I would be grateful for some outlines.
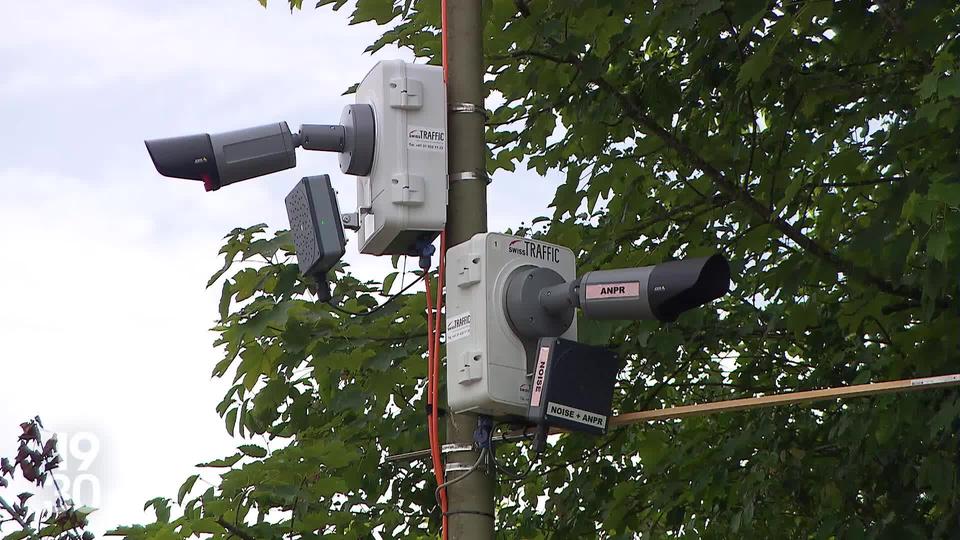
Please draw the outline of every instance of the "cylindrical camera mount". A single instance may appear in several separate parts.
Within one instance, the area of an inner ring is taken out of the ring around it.
[[[300,130],[297,136],[301,147],[306,150],[318,151],[341,152],[344,150],[345,142],[345,128],[341,125],[322,125],[306,124],[300,126]]]
[[[566,307],[557,306],[552,310],[543,305],[544,293],[554,286],[562,286],[566,283],[559,273],[549,268],[530,266],[522,266],[511,273],[507,280],[505,305],[508,321],[515,333],[522,338],[537,339],[541,337],[556,337],[561,335],[571,326],[575,313],[575,307],[564,300]]]

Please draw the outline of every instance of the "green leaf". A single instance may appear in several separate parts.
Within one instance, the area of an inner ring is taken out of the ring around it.
[[[195,484],[199,478],[199,474],[195,474],[188,477],[186,481],[182,484],[178,492],[177,500],[178,504],[182,504],[184,499],[189,493],[193,488]]]
[[[960,182],[952,183],[939,183],[932,185],[927,195],[931,200],[940,201],[954,207],[960,207]]]
[[[351,16],[351,24],[355,24],[368,21],[374,21],[380,24],[384,24],[390,21],[394,16],[393,3],[373,0],[357,0],[355,10]]]
[[[951,241],[948,231],[944,230],[939,230],[932,234],[927,243],[927,250],[929,255],[935,259],[942,262],[947,262],[950,255],[949,248]]]
[[[225,280],[223,285],[218,309],[221,321],[227,319],[229,315],[229,309],[233,294],[232,290],[232,286],[229,280]]]
[[[162,523],[169,523],[171,515],[170,500],[162,497],[157,497],[146,502],[143,508],[145,510],[148,508],[153,507],[157,522]]]
[[[391,289],[398,275],[398,272],[392,272],[384,278],[382,287],[381,292],[385,295],[389,295]]]
[[[204,463],[197,464],[196,467],[207,468],[229,468],[236,464],[243,456],[242,452],[223,458]]]
[[[942,99],[953,98],[960,98],[960,73],[956,72],[950,76],[939,80],[937,87],[938,96]]]
[[[761,79],[764,73],[771,65],[775,48],[774,44],[770,39],[763,42],[759,48],[748,58],[745,61],[738,71],[737,80],[737,88],[743,88]]]
[[[225,417],[225,423],[227,431],[231,436],[233,436],[237,418],[238,410],[237,408],[233,408],[228,411]]]
[[[637,453],[644,464],[654,468],[666,457],[670,450],[670,446],[666,436],[662,431],[648,431],[641,440],[637,448]]]
[[[251,457],[257,458],[261,458],[265,457],[268,453],[266,449],[262,447],[257,445],[250,444],[248,445],[242,445],[237,448],[244,454]]]

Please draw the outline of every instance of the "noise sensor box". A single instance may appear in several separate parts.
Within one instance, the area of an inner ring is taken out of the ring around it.
[[[547,431],[553,426],[569,430],[597,434],[602,434],[606,432],[611,411],[613,392],[620,363],[616,354],[608,349],[584,344],[561,338],[541,338],[538,345],[537,357],[532,384],[528,420],[538,427],[537,450],[541,452]]]

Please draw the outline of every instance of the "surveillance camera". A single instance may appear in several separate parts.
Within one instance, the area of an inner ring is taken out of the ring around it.
[[[580,307],[586,319],[603,320],[658,320],[662,322],[673,322],[684,312],[720,298],[730,290],[730,269],[727,260],[718,253],[712,256],[665,262],[654,266],[588,272],[576,281],[565,281],[555,272],[547,268],[530,266],[516,271],[511,275],[506,290],[506,302],[508,319],[515,333],[529,339],[561,335],[572,322],[575,308]]]
[[[658,320],[664,322],[673,322],[682,313],[724,296],[730,289],[730,268],[726,259],[717,253],[711,256],[672,261],[645,267],[587,272],[579,281],[577,302],[586,318],[604,320]]]
[[[163,176],[202,181],[207,191],[214,191],[225,185],[295,167],[297,139],[290,131],[285,122],[271,124],[215,134],[200,134],[144,141],[156,168]]]

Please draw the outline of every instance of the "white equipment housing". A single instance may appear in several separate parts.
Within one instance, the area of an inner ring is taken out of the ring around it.
[[[373,164],[369,176],[357,178],[360,253],[376,255],[405,253],[420,239],[432,240],[446,226],[447,185],[446,96],[441,67],[390,60],[378,62],[357,87],[357,103],[370,105],[374,112],[376,136]]]
[[[497,417],[525,417],[530,400],[530,381],[524,345],[509,326],[505,303],[507,279],[516,269],[526,266],[551,268],[569,282],[577,277],[574,253],[568,248],[534,240],[495,233],[479,233],[469,240],[448,250],[446,276],[447,287],[446,312],[447,381],[448,407],[455,413],[469,412]],[[576,319],[561,337],[573,340],[577,339]]]

